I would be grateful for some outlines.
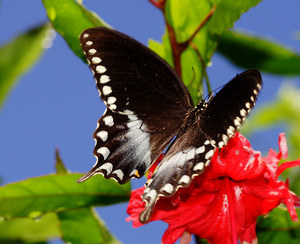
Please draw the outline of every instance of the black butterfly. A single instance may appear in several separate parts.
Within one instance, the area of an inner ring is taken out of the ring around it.
[[[122,184],[133,178],[141,178],[166,148],[167,150],[163,159],[156,171],[148,182],[142,197],[146,204],[146,208],[140,217],[140,222],[148,222],[157,200],[160,196],[171,197],[179,187],[187,187],[190,183],[194,176],[201,174],[209,162],[216,149],[225,146],[230,138],[240,126],[254,105],[262,83],[261,74],[256,70],[249,70],[237,76],[228,83],[209,101],[202,100],[195,108],[191,97],[186,87],[173,68],[151,50],[129,37],[119,32],[101,27],[84,30],[80,37],[81,45],[95,78],[100,96],[107,108],[98,122],[97,128],[93,135],[96,142],[94,154],[98,160],[90,171],[77,182],[82,182],[94,175],[101,173],[107,178],[113,178]]]

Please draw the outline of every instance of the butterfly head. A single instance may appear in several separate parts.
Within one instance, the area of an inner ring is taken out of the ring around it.
[[[200,101],[196,107],[196,110],[201,112],[205,110],[207,107],[209,102],[203,99],[203,100]]]

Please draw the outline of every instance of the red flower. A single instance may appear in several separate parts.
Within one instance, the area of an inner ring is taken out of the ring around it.
[[[181,188],[172,198],[160,198],[157,203],[150,221],[162,220],[170,224],[162,239],[162,243],[167,244],[173,243],[186,232],[198,235],[200,237],[206,239],[211,243],[236,243],[241,242],[256,243],[256,237],[255,229],[257,216],[266,214],[283,202],[287,207],[291,217],[294,221],[298,221],[295,206],[300,206],[300,198],[290,191],[287,184],[278,180],[278,176],[287,168],[296,166],[300,166],[300,160],[283,163],[278,167],[279,160],[287,157],[287,147],[284,134],[280,134],[279,139],[279,154],[271,149],[267,157],[261,157],[261,153],[252,149],[248,140],[238,133],[234,137],[230,140],[227,146],[216,152],[213,157],[210,164],[202,175],[195,178],[190,186],[185,189]],[[130,216],[127,220],[132,220],[134,228],[142,225],[138,219],[140,214],[144,208],[144,202],[140,199],[145,187],[142,187],[132,192],[132,194],[127,211]]]

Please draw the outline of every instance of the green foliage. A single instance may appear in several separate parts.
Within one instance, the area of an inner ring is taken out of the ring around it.
[[[56,161],[55,166],[57,174],[67,174],[69,173],[65,166],[64,165],[62,160],[59,154],[58,148],[55,153]]]
[[[36,218],[47,212],[59,212],[93,205],[102,206],[121,202],[128,201],[130,196],[130,184],[120,185],[115,180],[106,180],[101,175],[94,177],[90,180],[80,184],[79,185],[76,181],[83,175],[74,173],[73,174],[63,175],[49,175],[40,177],[32,178],[0,187],[0,215],[8,219],[18,217],[27,217]]]
[[[278,244],[287,243],[294,244],[299,243],[300,235],[300,226],[299,222],[293,222],[291,219],[287,210],[283,210],[278,207],[278,208],[272,210],[272,212],[265,217],[261,216],[258,220],[258,224],[256,230],[259,242],[259,243],[266,244],[270,243],[274,244]],[[300,216],[300,210],[297,209],[298,216]]]
[[[271,73],[275,74],[286,75],[300,75],[300,55],[289,49],[272,41],[243,33],[232,31],[226,31],[220,36],[219,43],[217,51],[237,65],[246,68],[256,68],[262,71]]]
[[[29,71],[32,67],[38,60],[42,54],[45,48],[47,33],[50,30],[49,25],[41,25],[30,30],[24,33],[17,37],[13,40],[7,43],[0,47],[0,108],[2,107],[4,100],[10,91],[14,86],[19,78],[25,73]]]
[[[9,243],[17,240],[19,243],[28,242],[36,243],[37,242],[41,242],[53,238],[60,238],[60,232],[59,228],[57,215],[54,213],[48,213],[37,219],[27,218],[17,218],[9,220],[4,221],[0,221],[0,243]]]
[[[100,220],[95,212],[90,208],[80,208],[82,209],[77,209],[69,211],[66,211],[58,213],[58,216],[61,222],[61,226],[62,236],[63,240],[67,243],[78,244],[86,243],[93,244],[97,244],[101,243],[106,244],[106,243],[115,244],[119,243],[110,233],[107,229],[104,223]]]
[[[182,73],[183,80],[188,87],[195,104],[200,100],[200,95],[199,90],[203,94],[202,80],[203,76],[203,65],[199,59],[200,57],[206,66],[209,63],[218,43],[217,37],[225,31],[233,26],[234,22],[240,18],[241,14],[247,11],[252,7],[258,4],[262,0],[232,1],[211,0],[200,1],[196,0],[188,1],[172,0],[174,1],[167,1],[166,12],[166,17],[168,22],[172,27],[176,34],[176,38],[179,43],[186,41],[196,30],[200,24],[207,16],[211,10],[215,7],[216,9],[211,18],[197,33],[195,37],[192,41],[195,45],[201,56],[199,57],[192,47],[188,47],[181,57]],[[161,44],[151,41],[149,47],[166,60],[173,66],[172,55],[172,51],[170,47],[170,40],[167,32],[164,36]],[[199,83],[193,81],[200,81],[200,88]]]
[[[61,34],[73,52],[85,62],[86,60],[80,46],[79,40],[79,36],[83,30],[93,27],[100,26],[108,26],[101,18],[94,13],[86,9],[79,3],[73,0],[42,0],[43,3],[47,12],[48,17],[52,25],[59,34]]]
[[[57,174],[43,176],[5,185],[0,187],[0,243],[44,243],[52,238],[61,237],[65,242],[76,243],[118,243],[91,207],[100,206],[128,201],[130,194],[130,184],[120,185],[112,180],[107,180],[100,176],[96,176],[81,184],[76,183],[82,174],[68,173],[57,151],[56,156],[56,168]],[[247,0],[243,1],[223,0],[192,0],[188,1],[176,0],[169,0],[166,5],[165,16],[170,28],[174,30],[177,42],[183,44],[194,34],[192,41],[193,49],[190,44],[180,57],[183,79],[190,91],[196,104],[200,98],[199,91],[203,92],[203,81],[204,71],[216,49],[230,61],[237,65],[248,68],[257,68],[264,71],[276,74],[293,75],[300,75],[300,56],[287,48],[268,40],[228,30],[241,15],[262,0]],[[44,49],[42,45],[49,29],[48,24],[33,29],[18,37],[0,48],[0,106],[18,78],[30,69],[40,56]],[[300,145],[300,119],[299,115],[300,103],[300,91],[293,87],[283,87],[276,101],[256,111],[243,130],[250,133],[259,128],[266,128],[281,123],[287,124],[290,146],[292,157],[299,157]],[[65,40],[73,52],[80,58],[85,61],[78,39],[81,32],[86,28],[98,26],[108,26],[103,20],[94,13],[86,9],[79,1],[71,0],[42,0],[52,26]],[[276,209],[266,219],[259,218],[258,233],[259,243],[283,243],[287,240],[293,243],[299,242],[299,224],[292,222],[286,211]],[[149,46],[172,65],[174,60],[168,32],[166,31],[161,43],[151,40]],[[299,191],[300,182],[299,173],[294,173],[292,180],[292,189]],[[207,17],[215,7],[211,18]],[[199,29],[201,23],[205,24]]]
[[[90,206],[100,206],[118,203],[124,201],[128,201],[130,194],[130,184],[120,185],[113,180],[106,180],[102,176],[94,177],[90,180],[80,184],[76,182],[83,174],[70,174],[66,169],[57,151],[56,154],[56,167],[59,174],[57,174],[33,178],[0,187],[0,214],[1,218],[0,225],[0,242],[8,243],[11,241],[38,243],[57,237],[61,237],[64,241],[72,243],[92,243],[114,244],[119,243],[110,233],[102,221],[93,210]]]

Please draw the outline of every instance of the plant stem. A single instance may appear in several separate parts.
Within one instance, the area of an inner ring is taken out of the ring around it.
[[[192,41],[196,35],[212,16],[216,9],[216,5],[215,7],[214,5],[208,14],[201,22],[194,32],[186,41],[178,43],[176,39],[176,34],[174,29],[168,22],[166,16],[166,10],[165,8],[167,0],[149,0],[152,4],[161,10],[163,14],[169,37],[172,51],[172,55],[174,66],[175,71],[177,72],[180,77],[182,77],[181,60],[181,56],[182,52],[186,50],[187,47],[191,45]],[[200,54],[201,59],[200,59],[203,69],[203,73],[206,80],[207,86],[209,92],[210,94],[211,90],[208,79],[207,74],[205,69],[206,65]]]
[[[192,41],[196,35],[207,22],[212,16],[216,9],[216,5],[215,7],[214,5],[208,14],[199,25],[191,36],[184,42],[179,45],[182,45],[187,47]]]

